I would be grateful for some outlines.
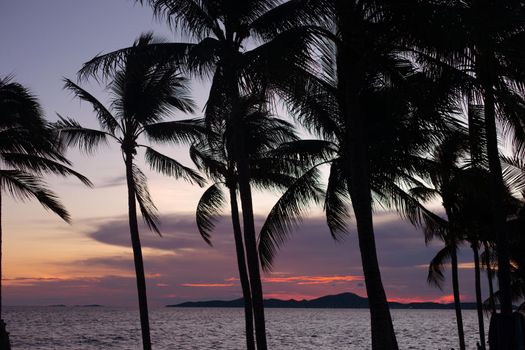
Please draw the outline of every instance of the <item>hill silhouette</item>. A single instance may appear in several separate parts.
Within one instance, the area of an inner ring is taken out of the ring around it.
[[[264,305],[267,308],[357,308],[368,308],[368,299],[353,293],[343,293],[335,295],[329,295],[309,300],[296,300],[264,299]],[[186,302],[178,304],[168,305],[166,307],[223,307],[227,308],[244,307],[244,302],[242,298],[227,301],[221,300],[217,300],[190,302]],[[454,309],[453,303],[418,302],[409,303],[389,302],[391,309]],[[462,309],[476,309],[475,303],[462,303]]]

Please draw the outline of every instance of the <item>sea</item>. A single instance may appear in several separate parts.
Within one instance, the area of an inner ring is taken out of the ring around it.
[[[106,307],[4,307],[4,316],[10,336],[13,350],[97,350],[104,349],[137,350],[141,349],[140,327],[138,310],[133,309]],[[370,349],[370,335],[369,312],[365,309],[266,309],[267,334],[269,349],[280,350],[310,349],[314,350],[355,349]],[[243,308],[158,308],[150,310],[151,335],[153,348],[157,350],[216,349],[241,350],[245,348]],[[458,349],[454,310],[406,310],[391,310],[400,349],[437,350]],[[478,337],[477,318],[475,310],[465,310],[463,314],[467,348],[475,350]]]

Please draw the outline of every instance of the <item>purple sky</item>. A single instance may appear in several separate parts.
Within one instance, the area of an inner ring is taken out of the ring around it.
[[[70,226],[61,223],[34,203],[26,204],[7,201],[4,213],[5,240],[4,303],[9,305],[32,304],[111,304],[134,305],[136,296],[129,236],[126,224],[126,198],[121,160],[116,147],[109,147],[92,158],[74,151],[68,153],[77,169],[92,179],[97,188],[89,190],[70,179],[48,179],[71,212],[75,222]],[[178,38],[167,30],[167,26],[154,20],[150,9],[126,0],[3,0],[0,4],[0,42],[1,46],[0,75],[14,74],[16,80],[31,89],[40,99],[48,119],[55,120],[55,112],[74,117],[86,126],[96,126],[89,106],[74,101],[70,95],[62,90],[62,77],[74,78],[82,63],[97,54],[128,46],[143,32],[151,30],[169,39]],[[142,235],[150,301],[155,305],[188,300],[236,298],[240,295],[232,236],[227,214],[217,227],[213,248],[206,245],[197,233],[193,213],[197,201],[203,190],[147,172],[153,197],[160,210],[163,223],[163,238],[142,229]],[[311,298],[327,294],[350,291],[365,295],[355,229],[342,244],[333,242],[323,221],[320,209],[316,207],[276,259],[274,273],[265,276],[264,289],[266,296],[284,298]],[[427,263],[439,248],[439,243],[426,248],[421,233],[392,214],[379,212],[376,216],[377,242],[384,284],[389,298],[393,300],[449,300],[451,292],[448,284],[443,292],[426,284]],[[470,250],[465,246],[462,254],[461,287],[465,300],[473,300],[473,270],[469,268]],[[259,225],[275,200],[275,195],[255,194],[255,208]],[[193,93],[201,108],[206,100],[206,82],[193,82]],[[104,91],[93,82],[85,87],[104,100]],[[170,155],[189,162],[184,149],[168,150]]]

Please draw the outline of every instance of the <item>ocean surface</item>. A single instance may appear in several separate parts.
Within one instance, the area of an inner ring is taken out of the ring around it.
[[[4,317],[11,336],[13,350],[94,350],[106,349],[135,350],[141,348],[139,315],[137,310],[105,307],[6,307]],[[364,309],[266,309],[269,349],[280,350],[313,349],[317,350],[340,349],[370,349],[369,312]],[[157,350],[188,349],[244,349],[244,329],[243,308],[158,308],[150,311],[150,318],[153,348]],[[454,310],[391,310],[400,349],[449,350],[457,347]],[[477,333],[477,319],[475,310],[463,311],[467,349],[476,349]]]

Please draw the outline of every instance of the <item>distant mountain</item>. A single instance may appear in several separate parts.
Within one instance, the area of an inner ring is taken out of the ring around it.
[[[352,293],[344,293],[336,295],[330,295],[310,300],[294,300],[264,299],[264,305],[267,308],[368,308],[368,299]],[[188,302],[172,305],[167,305],[167,307],[222,307],[227,308],[244,307],[243,298],[227,301],[216,300],[195,302]],[[389,304],[392,309],[454,309],[454,303],[445,304],[430,302],[405,303],[391,302]],[[462,309],[476,309],[475,303],[462,303]]]

